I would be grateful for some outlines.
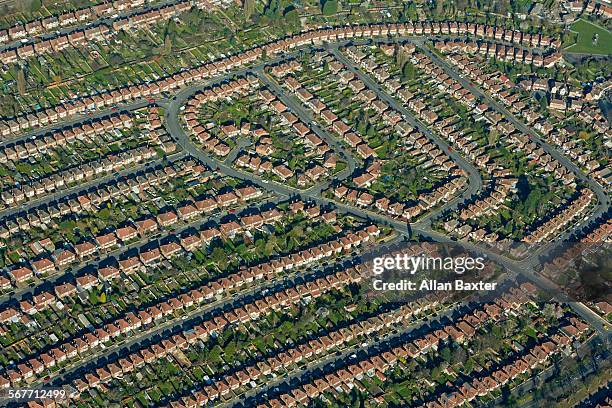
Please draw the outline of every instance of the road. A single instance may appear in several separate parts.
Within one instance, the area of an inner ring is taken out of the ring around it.
[[[372,356],[380,354],[396,345],[406,343],[417,338],[421,335],[437,330],[465,313],[470,309],[464,304],[457,304],[444,311],[439,313],[437,317],[409,325],[396,332],[392,332],[381,337],[377,337],[371,341],[365,341],[368,345],[362,348],[362,343],[347,347],[338,354],[327,355],[328,359],[318,359],[306,364],[306,368],[302,370],[294,370],[271,381],[267,381],[264,388],[257,387],[247,391],[239,396],[241,400],[220,404],[221,407],[233,407],[238,408],[254,406],[256,401],[269,398],[269,393],[280,394],[283,389],[287,390],[296,388],[297,383],[304,384],[321,377],[325,373],[329,373],[353,363],[364,360]]]
[[[262,285],[245,285],[243,290],[232,296],[224,296],[202,307],[195,308],[180,318],[172,319],[152,328],[150,332],[140,332],[136,335],[130,336],[126,341],[101,350],[78,361],[78,365],[70,368],[52,379],[48,384],[53,385],[60,385],[72,380],[80,373],[85,371],[89,368],[98,367],[113,361],[134,351],[151,345],[173,334],[187,330],[204,321],[225,311],[250,303],[265,296],[270,292],[275,292],[325,276],[334,271],[340,266],[347,268],[355,264],[361,255],[345,258],[337,262],[331,267],[321,266],[312,270],[306,269],[293,269],[281,279],[269,281],[264,280]],[[370,247],[369,251],[384,247],[391,244],[386,244]]]
[[[456,151],[451,149],[447,142],[431,131],[429,127],[417,118],[396,99],[383,90],[379,83],[369,75],[365,73],[347,58],[344,54],[340,52],[337,45],[328,45],[329,51],[364,83],[366,87],[374,91],[379,98],[390,106],[395,110],[401,113],[404,119],[412,126],[424,134],[431,142],[435,144],[462,169],[468,174],[469,182],[466,190],[458,200],[457,203],[469,198],[476,194],[482,189],[483,183],[478,169],[471,163],[466,160]]]
[[[109,174],[102,177],[90,180],[80,184],[75,185],[66,189],[60,190],[55,193],[43,196],[26,202],[26,203],[0,211],[0,218],[5,219],[9,219],[19,215],[24,214],[36,208],[46,207],[95,190],[101,186],[111,184],[118,182],[122,179],[136,176],[144,172],[155,168],[166,162],[175,162],[187,156],[184,152],[179,152],[160,159],[144,163]]]
[[[594,326],[604,339],[609,340],[610,325],[585,305],[567,298],[556,285],[533,271],[538,261],[536,253],[522,261],[511,259],[480,245],[465,241],[457,242],[431,229],[430,220],[439,215],[444,209],[453,207],[466,198],[478,193],[482,187],[482,180],[477,169],[456,152],[451,150],[445,141],[432,132],[397,101],[381,88],[379,84],[349,61],[337,48],[348,41],[330,45],[328,49],[384,101],[403,115],[410,124],[416,127],[468,173],[469,183],[464,193],[411,225],[364,209],[344,204],[322,197],[321,193],[329,186],[329,182],[321,183],[307,190],[300,190],[283,184],[265,180],[249,172],[237,170],[227,163],[206,154],[195,145],[185,133],[180,124],[181,106],[197,91],[213,83],[217,83],[233,76],[254,73],[292,110],[320,137],[340,152],[344,152],[349,166],[338,178],[348,177],[356,167],[355,159],[346,152],[341,143],[316,124],[312,116],[292,96],[287,94],[278,83],[263,73],[262,68],[267,64],[279,62],[297,54],[297,51],[214,78],[202,84],[189,86],[176,93],[171,99],[162,99],[157,103],[165,109],[165,126],[171,136],[185,152],[200,160],[216,172],[242,180],[246,180],[277,195],[277,199],[296,197],[312,200],[318,204],[334,206],[338,211],[373,220],[392,227],[403,236],[409,236],[413,233],[425,239],[443,243],[452,243],[478,254],[483,254],[505,268],[510,274],[523,276],[570,305],[577,314]],[[168,322],[145,334],[140,333],[121,344],[90,356],[54,379],[52,384],[58,384],[74,377],[88,366],[99,366],[118,353],[124,354],[135,347],[150,344],[161,337],[193,325],[213,310],[222,310],[235,304],[258,292],[262,288],[251,288],[238,299],[222,299],[190,313],[188,319]],[[564,155],[540,139],[538,135],[521,122],[503,107],[491,99],[424,46],[421,40],[415,40],[422,49],[451,76],[476,95],[482,97],[493,107],[503,114],[519,129],[532,136],[533,140],[590,187],[597,195],[599,203],[589,220],[609,209],[609,200],[601,186],[587,176]],[[147,101],[136,101],[120,106],[120,110],[133,110],[147,106]],[[43,129],[0,143],[4,145],[36,136],[47,131]],[[54,196],[29,204],[29,209],[56,200]],[[81,117],[61,124],[60,128],[84,121]],[[32,293],[35,288],[31,288],[10,297],[12,299]],[[101,111],[90,117],[104,116],[114,111]],[[59,275],[47,280],[52,283],[58,281],[63,275]],[[329,362],[320,362],[312,370],[320,369]],[[120,250],[137,250],[144,244],[138,243],[134,247]],[[5,218],[23,209],[0,214]],[[245,396],[249,398],[261,393],[257,390]],[[368,354],[376,345],[360,351]],[[342,354],[337,361],[348,358],[349,354]],[[76,190],[67,191],[62,195],[73,194]],[[0,299],[2,303],[8,300],[6,296]],[[271,288],[281,283],[270,283]],[[115,179],[110,175],[108,181]],[[285,380],[279,378],[278,384]],[[277,386],[272,383],[269,388]]]
[[[578,314],[595,326],[604,337],[609,338],[610,324],[582,303],[576,302],[563,295],[562,291],[552,282],[540,275],[535,273],[532,265],[534,257],[522,263],[497,253],[486,247],[465,241],[453,241],[448,237],[432,230],[430,226],[430,220],[440,214],[443,208],[436,209],[420,222],[411,225],[367,210],[347,205],[323,197],[315,191],[304,191],[274,182],[266,182],[251,173],[237,170],[212,157],[207,155],[196,146],[185,133],[180,124],[180,107],[196,91],[192,89],[187,89],[172,99],[166,110],[165,123],[170,134],[180,146],[191,154],[200,159],[212,168],[216,168],[230,176],[246,180],[286,197],[299,196],[313,201],[321,205],[333,205],[341,212],[353,214],[360,217],[368,218],[393,227],[399,232],[407,236],[412,232],[435,242],[451,243],[459,245],[472,252],[484,254],[490,259],[502,266],[508,271],[522,275],[550,294],[556,294],[569,303]],[[389,103],[395,99],[388,97],[384,99]],[[465,161],[459,156],[455,155],[457,161]],[[375,89],[377,84],[368,84],[363,82]],[[348,66],[352,65],[348,60],[344,58]],[[363,75],[364,80],[369,78]]]

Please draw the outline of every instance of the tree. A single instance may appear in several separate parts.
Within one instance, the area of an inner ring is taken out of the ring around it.
[[[31,12],[37,12],[42,6],[42,0],[31,0],[30,9]]]
[[[416,75],[415,72],[415,68],[413,64],[407,61],[402,69],[402,75],[403,79],[407,80],[411,80],[415,79]]]
[[[510,337],[516,330],[518,326],[516,319],[510,319],[506,320],[503,326],[505,337]]]
[[[169,35],[166,35],[164,38],[164,43],[162,49],[162,55],[168,55],[171,53],[172,49],[172,41]]]
[[[490,129],[488,135],[488,144],[491,146],[495,146],[497,143],[499,139],[499,134],[496,130],[492,129]]]
[[[18,91],[21,96],[24,96],[26,92],[26,83],[25,72],[23,67],[19,67],[17,73],[17,85]]]
[[[212,252],[211,254],[211,258],[215,264],[219,267],[219,269],[223,270],[227,267],[228,261],[227,255],[225,253],[220,247],[216,247]]]
[[[248,20],[252,17],[255,11],[255,0],[244,0],[243,3],[243,10],[245,15],[245,19]]]
[[[411,2],[405,4],[404,7],[404,13],[407,19],[413,21],[418,19],[417,9],[415,3],[411,1]]]
[[[546,110],[548,106],[547,96],[541,96],[539,100],[539,104],[540,104],[542,110]]]
[[[403,68],[404,64],[408,61],[409,57],[409,56],[404,47],[396,45],[395,55],[396,57],[396,65],[401,69]]]
[[[297,11],[294,7],[290,6],[285,9],[285,10],[283,14],[285,19],[287,22],[292,24],[297,23],[299,19],[299,15]]]
[[[265,16],[272,20],[277,20],[280,16],[280,1],[278,0],[270,0],[264,11]]]
[[[557,319],[556,312],[554,305],[551,303],[547,303],[544,307],[542,312],[544,317],[549,323],[553,323]]]
[[[338,11],[338,1],[336,0],[325,0],[322,4],[322,12],[324,15],[329,16],[337,13]]]
[[[450,362],[452,359],[452,355],[451,350],[447,347],[445,347],[441,350],[440,354],[442,358],[445,362]]]

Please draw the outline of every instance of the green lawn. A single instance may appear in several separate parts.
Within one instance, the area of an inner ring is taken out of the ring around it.
[[[565,51],[577,53],[584,53],[606,55],[612,54],[612,33],[606,29],[602,27],[582,19],[581,18],[570,26],[572,32],[577,34],[577,38],[575,43],[567,47]],[[592,42],[595,34],[599,35],[596,45]]]

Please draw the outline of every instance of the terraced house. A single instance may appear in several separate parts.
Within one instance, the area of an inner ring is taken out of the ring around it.
[[[504,2],[311,0],[295,3],[273,0],[93,0],[88,2],[42,1],[0,3],[0,405],[10,407],[311,407],[609,406],[609,340],[611,312],[606,269],[610,251],[610,53],[609,8],[605,1]]]

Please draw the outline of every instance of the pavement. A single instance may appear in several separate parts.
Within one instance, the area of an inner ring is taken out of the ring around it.
[[[0,52],[14,48],[22,45],[35,44],[33,43],[58,37],[61,35],[70,34],[84,29],[102,25],[105,25],[112,29],[112,23],[117,20],[126,17],[159,8],[168,5],[173,5],[179,2],[175,0],[159,2],[153,5],[148,5],[135,9],[130,8],[126,11],[116,13],[106,18],[96,18],[83,24],[74,25],[56,30],[51,30],[41,35],[31,36],[27,35],[24,40],[26,41],[18,40],[0,45]]]
[[[256,300],[265,296],[270,292],[274,292],[325,276],[337,269],[339,265],[349,266],[358,262],[359,256],[346,257],[334,263],[332,267],[322,266],[314,268],[298,269],[292,270],[281,279],[269,281],[262,280],[262,284],[246,285],[244,289],[230,296],[225,295],[221,298],[203,306],[195,308],[179,318],[172,319],[152,327],[148,332],[140,332],[129,337],[124,341],[97,351],[78,361],[77,365],[69,367],[45,384],[52,385],[61,385],[94,368],[116,360],[135,351],[156,343],[174,334],[187,330],[224,311],[233,309]],[[370,247],[369,251],[392,244],[392,242]]]
[[[33,140],[50,132],[68,128],[97,119],[106,117],[111,115],[125,113],[137,110],[145,107],[151,104],[148,99],[136,99],[126,103],[120,103],[110,108],[85,113],[71,116],[66,120],[33,129],[18,135],[18,136],[0,140],[0,148],[16,145],[16,143],[28,140]]]
[[[334,205],[339,211],[370,219],[392,226],[399,232],[407,236],[414,233],[432,241],[458,244],[472,252],[484,254],[490,259],[503,266],[506,270],[522,275],[546,291],[560,296],[562,300],[568,302],[577,313],[596,327],[604,337],[609,338],[611,325],[585,305],[567,297],[557,285],[540,275],[535,273],[534,268],[543,252],[535,252],[526,261],[520,262],[497,253],[485,246],[465,241],[455,241],[431,229],[430,221],[439,215],[445,207],[434,210],[422,220],[412,224],[391,219],[371,211],[330,200],[321,196],[317,190],[300,190],[278,183],[266,181],[256,175],[230,167],[211,156],[207,155],[196,146],[185,133],[180,124],[180,108],[197,90],[187,89],[173,98],[166,110],[165,123],[169,133],[183,149],[203,161],[208,165],[231,176],[249,181],[282,196],[308,199],[322,205]],[[447,144],[433,133],[424,125],[413,118],[415,124],[431,138],[448,154],[469,172],[470,186],[463,196],[474,194],[481,188],[482,182],[478,171],[455,151],[449,151]],[[353,69],[356,74],[387,103],[394,107],[401,108],[406,114],[410,113],[386,93],[367,75],[355,68],[351,62],[335,48],[331,48],[331,52],[340,57],[342,62]],[[284,92],[279,86],[275,91]],[[283,99],[289,103],[290,98]],[[413,115],[405,115],[409,118]]]
[[[171,136],[185,152],[200,160],[216,172],[250,182],[265,190],[273,192],[280,199],[291,197],[301,197],[323,205],[332,205],[341,212],[372,220],[392,227],[404,236],[418,235],[423,238],[437,242],[458,244],[470,251],[484,255],[506,268],[510,273],[526,277],[539,287],[557,294],[561,301],[567,301],[574,311],[594,326],[604,339],[609,340],[611,325],[582,303],[564,297],[557,286],[534,271],[540,251],[521,261],[509,258],[481,245],[465,241],[457,242],[431,229],[430,221],[446,209],[454,206],[464,199],[478,193],[482,188],[482,180],[477,169],[457,152],[449,149],[449,145],[416,118],[369,76],[356,67],[338,49],[339,45],[349,43],[345,41],[329,45],[328,49],[384,101],[402,114],[409,123],[416,127],[453,159],[469,176],[468,188],[457,198],[412,224],[400,221],[360,208],[333,201],[320,196],[329,184],[321,183],[310,189],[304,190],[295,189],[283,184],[266,180],[254,174],[236,169],[227,163],[206,154],[195,145],[183,130],[180,122],[181,108],[189,97],[206,86],[233,76],[251,73],[256,75],[319,136],[340,152],[344,152],[349,163],[348,169],[337,178],[348,177],[356,167],[355,161],[338,140],[330,136],[294,98],[283,90],[281,86],[262,71],[264,65],[281,61],[300,52],[289,53],[249,67],[216,77],[202,84],[189,86],[176,93],[172,98],[160,100],[156,103],[165,108],[165,126]],[[100,365],[118,353],[122,354],[193,324],[212,310],[230,307],[259,289],[253,288],[238,299],[224,299],[195,311],[185,320],[168,322],[143,335],[135,336],[122,343],[90,356],[54,379],[53,384],[60,383],[84,370],[85,366]],[[414,39],[418,46],[451,76],[476,95],[484,98],[490,105],[503,114],[519,129],[528,134],[550,154],[591,188],[597,195],[599,202],[589,218],[591,220],[609,210],[609,199],[602,187],[587,176],[563,154],[546,142],[498,103],[490,98],[468,80],[459,75],[448,63],[429,51],[420,39]],[[121,106],[121,110],[133,110],[146,106],[149,102],[137,101]],[[23,135],[20,139],[27,139],[47,131],[43,129]],[[83,121],[80,116],[55,127],[62,127]],[[56,197],[50,197],[30,205],[32,207],[53,201]],[[362,349],[359,353],[370,353],[379,343]],[[106,116],[111,111],[99,111],[90,117]],[[350,354],[342,354],[337,361],[350,358]],[[32,288],[22,292],[19,296],[34,292]],[[247,398],[258,395],[258,390],[244,397]],[[13,143],[16,139],[0,143],[2,145]],[[572,231],[582,227],[585,223],[579,223]],[[61,276],[50,278],[51,282],[58,280]],[[7,302],[7,298],[2,296],[0,303]],[[283,284],[275,281],[271,286]],[[314,365],[313,370],[322,368]],[[286,379],[280,378],[279,384]],[[544,251],[551,250],[545,246]],[[411,331],[418,330],[415,326]]]
[[[467,312],[470,308],[463,304],[456,304],[440,313],[434,318],[420,320],[401,329],[379,337],[372,338],[346,348],[335,354],[327,355],[328,358],[320,359],[307,363],[303,369],[291,371],[270,381],[266,381],[265,386],[253,388],[240,395],[239,401],[229,401],[218,405],[222,407],[231,407],[240,408],[254,406],[256,401],[270,397],[268,393],[278,394],[285,390],[294,389],[296,383],[303,384],[320,377],[325,373],[329,373],[353,363],[364,360],[371,356],[379,354],[395,345],[405,343],[417,338],[423,334],[431,332],[444,326],[444,322],[448,323]]]

